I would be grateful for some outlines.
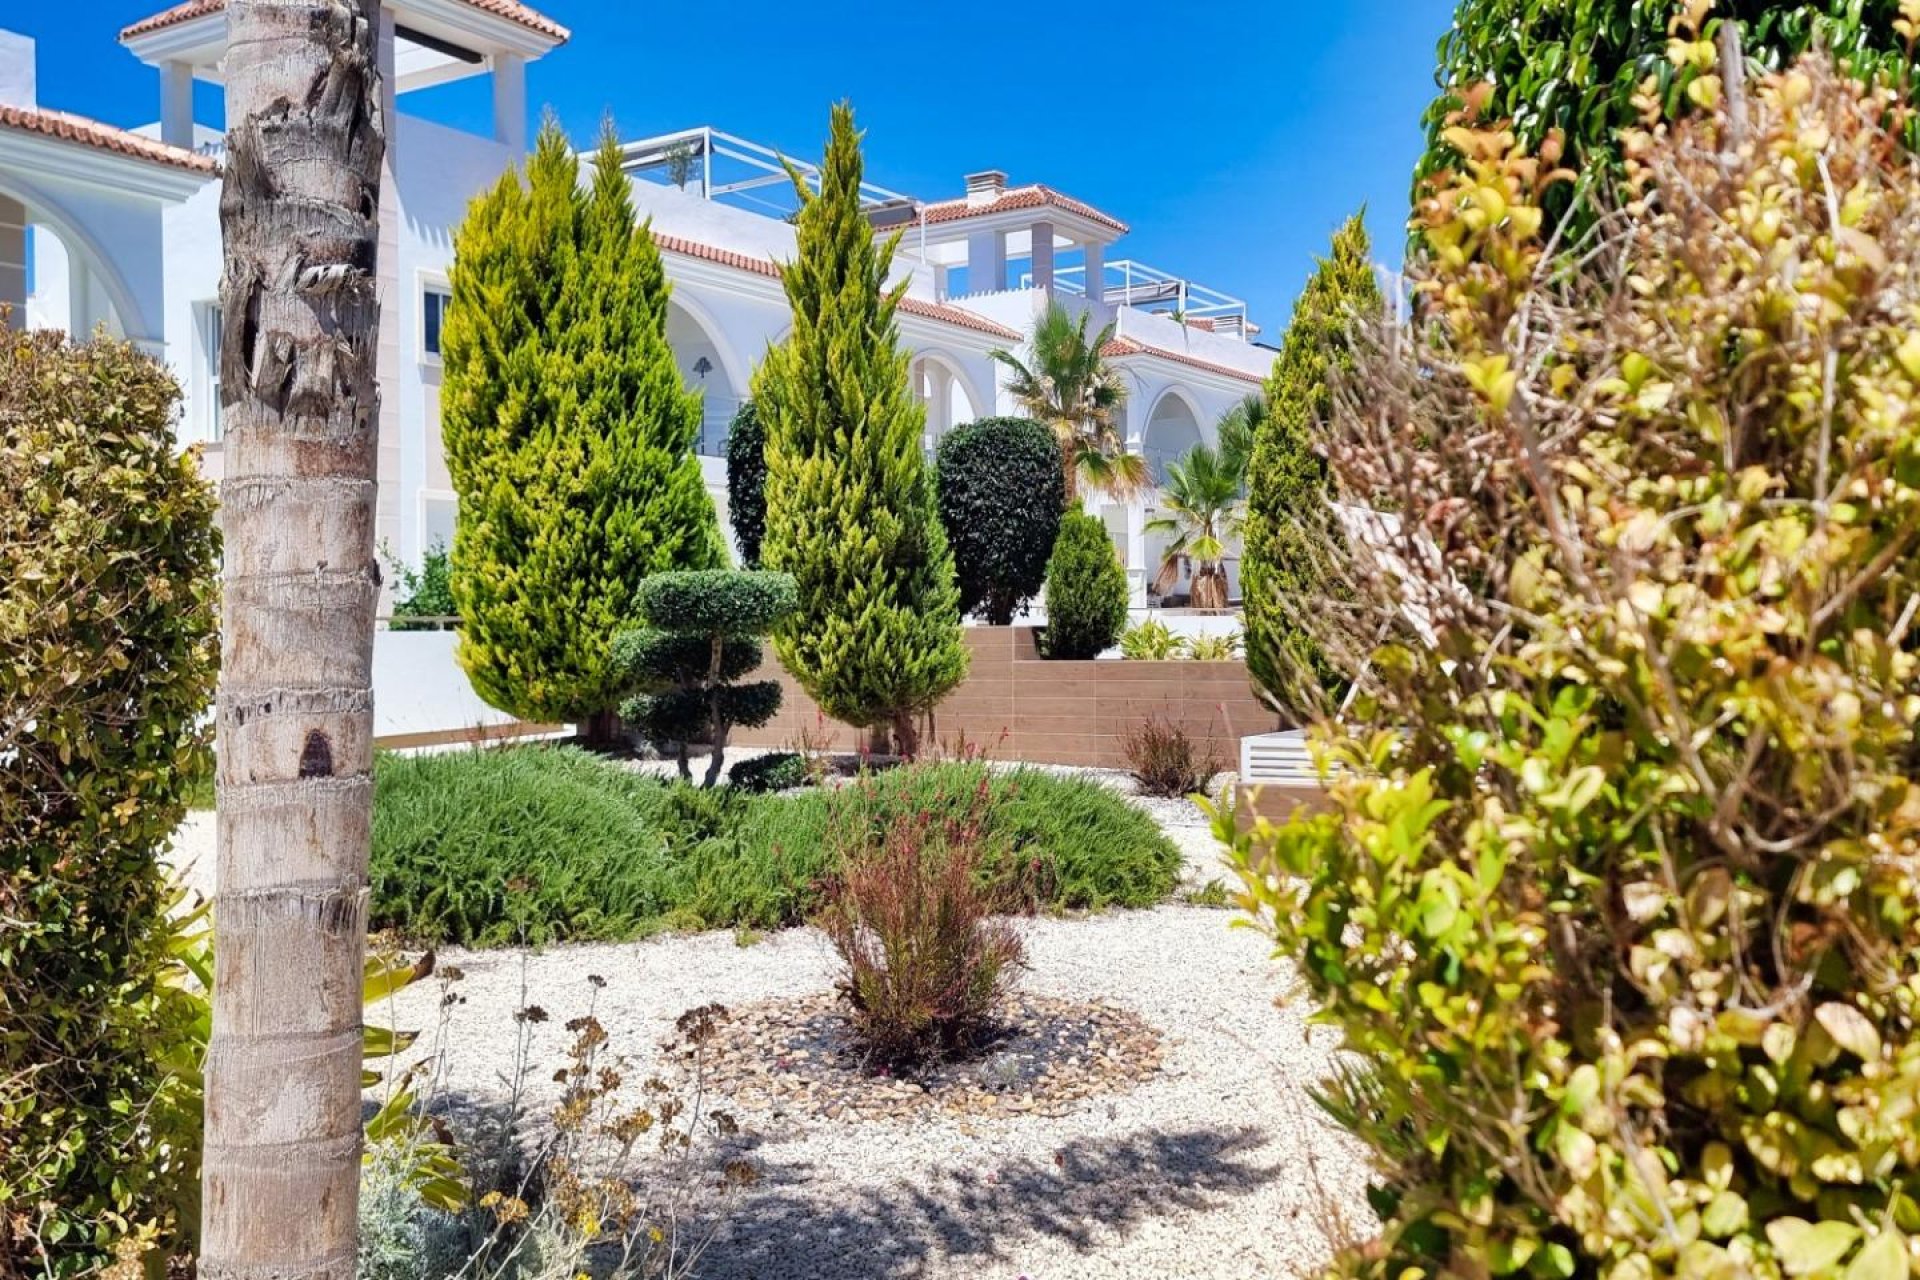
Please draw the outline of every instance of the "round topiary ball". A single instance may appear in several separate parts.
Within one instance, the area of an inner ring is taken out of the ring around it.
[[[937,449],[938,507],[953,555],[962,613],[975,613],[994,625],[1006,625],[1042,587],[1066,500],[1060,446],[1052,429],[1029,418],[996,416],[962,424],[943,435]]]

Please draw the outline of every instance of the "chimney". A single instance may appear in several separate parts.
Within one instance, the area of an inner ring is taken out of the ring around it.
[[[30,37],[0,28],[0,105],[31,109],[37,106],[35,42]]]
[[[986,170],[965,175],[966,200],[969,207],[975,207],[992,204],[1005,193],[1007,182],[1006,172],[997,170]]]

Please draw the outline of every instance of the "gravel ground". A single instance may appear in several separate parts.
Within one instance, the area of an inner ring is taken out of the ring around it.
[[[1330,1030],[1308,1028],[1307,1011],[1257,934],[1228,928],[1228,912],[1173,903],[1151,910],[1023,923],[1031,967],[1025,990],[1068,1000],[1107,1000],[1142,1017],[1165,1036],[1166,1067],[1145,1084],[1082,1105],[1065,1116],[927,1117],[892,1122],[741,1116],[762,1179],[733,1203],[699,1273],[705,1280],[850,1280],[899,1276],[946,1280],[1198,1280],[1306,1276],[1326,1260],[1333,1242],[1366,1233],[1364,1154],[1321,1116],[1306,1091],[1331,1068]],[[443,1028],[439,1074],[455,1100],[497,1100],[512,1064],[513,1014],[525,997],[552,1015],[536,1032],[533,1080],[545,1082],[568,1039],[563,1023],[593,1005],[638,1080],[684,1010],[707,1003],[740,1004],[831,989],[832,955],[820,934],[800,928],[741,947],[730,932],[661,938],[641,943],[441,955],[466,973]],[[1202,817],[1188,802],[1142,801],[1188,854],[1186,883],[1195,888],[1222,874]],[[407,991],[372,1019],[406,1027],[433,1027],[441,1017],[436,983]],[[191,815],[179,851],[211,864],[212,815]],[[1101,780],[1131,789],[1118,774]]]

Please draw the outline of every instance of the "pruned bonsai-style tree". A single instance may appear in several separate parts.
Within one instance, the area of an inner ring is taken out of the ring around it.
[[[655,744],[676,750],[680,777],[690,781],[689,745],[705,742],[711,750],[703,785],[713,787],[722,771],[728,735],[734,726],[757,727],[770,721],[781,703],[781,687],[773,680],[737,683],[763,663],[760,639],[793,612],[798,602],[794,580],[789,574],[757,571],[708,570],[663,573],[645,580],[638,594],[638,609],[646,625],[616,637],[613,661],[641,691],[621,705],[621,716]]]

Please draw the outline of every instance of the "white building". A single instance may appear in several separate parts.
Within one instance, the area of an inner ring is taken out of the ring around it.
[[[185,388],[182,440],[203,443],[210,472],[220,468],[218,134],[192,120],[193,82],[219,83],[227,35],[224,0],[190,0],[124,29],[119,43],[158,73],[158,124],[130,131],[38,105],[32,41],[0,31],[0,303],[13,302],[12,323],[87,332],[99,324],[164,356]],[[1159,465],[1214,435],[1219,417],[1260,384],[1273,353],[1252,343],[1244,303],[1119,256],[1122,221],[1042,185],[1009,185],[1003,173],[969,174],[963,195],[931,202],[869,188],[875,226],[903,231],[896,269],[910,281],[898,324],[928,413],[928,444],[953,423],[1014,410],[992,349],[1017,349],[1052,296],[1118,325],[1107,355],[1128,379],[1127,444]],[[408,562],[451,536],[456,506],[440,445],[438,336],[454,230],[470,200],[524,154],[528,141],[527,67],[569,39],[567,28],[513,0],[387,0],[379,40],[390,111],[379,264],[382,295],[379,537]],[[761,353],[785,334],[790,318],[773,264],[792,256],[791,189],[774,151],[704,126],[626,145],[637,207],[651,222],[674,288],[668,331],[688,385],[704,391],[703,466],[724,513],[724,432]],[[492,132],[481,137],[406,114],[406,95],[421,88],[484,74],[492,84]],[[1159,556],[1144,530],[1152,498],[1103,511],[1127,564],[1139,606]]]

